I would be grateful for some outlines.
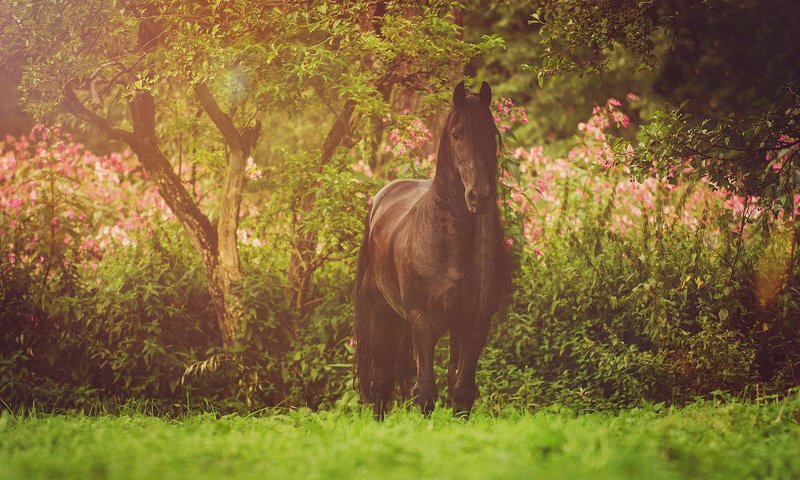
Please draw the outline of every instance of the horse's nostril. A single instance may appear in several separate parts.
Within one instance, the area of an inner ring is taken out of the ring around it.
[[[469,190],[467,193],[467,201],[470,205],[474,205],[477,201],[478,197],[477,193],[473,190]]]

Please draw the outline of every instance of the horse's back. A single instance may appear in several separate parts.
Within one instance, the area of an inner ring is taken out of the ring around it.
[[[430,188],[432,180],[402,179],[393,181],[386,185],[374,196],[370,212],[370,228],[373,229],[377,223],[384,223],[383,219],[393,220],[397,220],[404,216]]]

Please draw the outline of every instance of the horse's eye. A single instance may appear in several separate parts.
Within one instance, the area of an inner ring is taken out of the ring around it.
[[[458,139],[459,137],[458,132],[457,134],[454,130],[452,133],[451,131],[451,135],[454,139]]]

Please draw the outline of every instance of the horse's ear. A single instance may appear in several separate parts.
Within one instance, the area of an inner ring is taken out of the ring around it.
[[[453,104],[458,107],[463,105],[466,100],[466,91],[465,86],[462,80],[455,88],[453,94]]]
[[[480,100],[481,104],[488,108],[491,103],[492,97],[492,93],[491,89],[489,85],[486,81],[483,81],[481,87],[479,95]]]

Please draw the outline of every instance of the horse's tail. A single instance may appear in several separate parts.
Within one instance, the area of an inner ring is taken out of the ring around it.
[[[354,309],[354,321],[353,338],[355,345],[354,366],[354,386],[363,402],[372,403],[377,400],[371,390],[374,360],[374,354],[371,335],[371,330],[375,315],[371,303],[367,297],[367,286],[365,280],[368,268],[370,216],[368,211],[365,220],[364,231],[358,257],[356,280],[353,293]],[[400,342],[398,353],[395,358],[393,377],[394,381],[399,385],[401,395],[405,398],[410,398],[410,391],[416,372],[410,323],[406,322]]]
[[[365,279],[369,254],[368,250],[369,240],[370,214],[368,210],[365,220],[364,231],[357,261],[357,272],[353,295],[355,320],[354,318],[353,340],[355,344],[354,367],[354,386],[363,401],[371,402],[370,388],[373,365],[373,354],[370,343],[370,325],[373,320],[373,314],[366,298]]]
[[[405,400],[410,398],[410,391],[414,381],[416,373],[416,367],[412,339],[411,324],[405,321],[405,328],[401,337],[399,350],[395,360],[394,371],[394,377],[399,387],[401,397]]]

